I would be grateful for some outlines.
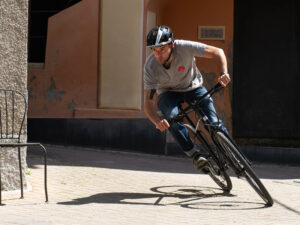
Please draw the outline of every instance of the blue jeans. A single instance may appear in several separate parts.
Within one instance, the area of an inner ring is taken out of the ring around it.
[[[178,114],[178,103],[184,101],[188,103],[192,102],[192,101],[197,99],[204,95],[207,91],[204,86],[200,86],[200,87],[194,90],[187,92],[173,92],[171,91],[160,94],[158,98],[158,106],[163,115],[166,120],[172,118]],[[194,145],[190,138],[189,139],[188,131],[186,127],[180,123],[175,123],[170,126],[169,130],[177,142],[181,147],[184,152],[190,157],[193,153]],[[214,107],[212,97],[208,96],[203,99],[199,105],[199,107],[202,111],[208,118],[208,122],[211,124],[217,123],[219,122],[221,129],[228,133],[226,129],[223,125],[222,121],[218,120],[216,115],[216,111]]]

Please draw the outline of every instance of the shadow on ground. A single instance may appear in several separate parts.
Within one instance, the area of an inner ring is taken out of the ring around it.
[[[123,192],[101,193],[87,197],[74,199],[71,201],[56,203],[62,205],[79,205],[95,203],[104,204],[127,204],[136,205],[159,206],[177,205],[181,207],[192,209],[219,210],[247,210],[265,208],[264,203],[254,202],[230,201],[231,200],[221,201],[217,198],[226,196],[227,197],[234,197],[234,195],[222,192],[222,190],[210,187],[182,186],[161,186],[151,188],[152,193],[133,193]]]
[[[180,157],[162,156],[145,154],[128,152],[116,151],[99,150],[76,147],[50,146],[46,146],[48,154],[48,165],[56,165],[75,166],[92,167],[129,170],[176,173],[194,174],[198,173],[194,168],[191,160],[186,157]],[[300,179],[300,167],[293,167],[270,164],[254,164],[253,167],[259,177],[269,179]],[[41,165],[43,162],[43,156],[41,152],[37,151],[30,151],[29,149],[27,159],[29,167],[33,168],[37,165]]]

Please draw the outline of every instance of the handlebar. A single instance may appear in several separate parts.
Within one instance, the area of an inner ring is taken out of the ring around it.
[[[218,83],[206,93],[197,100],[195,104],[197,105],[198,104],[203,100],[206,96],[211,95],[211,96],[223,88],[223,86],[219,83]]]
[[[224,87],[219,83],[218,82],[215,86],[208,91],[202,96],[193,103],[193,105],[198,105],[203,99],[209,95],[211,95],[211,96],[222,89]],[[179,113],[179,114],[172,118],[167,120],[170,125],[173,123],[177,122],[181,122],[184,118],[186,114],[184,113],[186,112],[193,107],[189,106],[188,107],[184,109],[182,113]]]

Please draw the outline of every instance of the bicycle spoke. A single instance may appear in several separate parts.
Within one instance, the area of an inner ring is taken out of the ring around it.
[[[226,171],[224,165],[221,169],[219,163],[223,163],[224,159],[221,159],[222,156],[215,153],[213,149],[210,148],[210,151],[207,151],[207,153],[204,153],[205,157],[206,157],[209,163],[209,166],[203,169],[202,168],[203,173],[208,174],[217,185],[222,188],[222,190],[229,193],[231,191],[232,187],[232,183],[230,178]],[[194,136],[194,140],[193,141],[195,146],[199,145],[194,141],[197,140],[201,142],[201,136],[200,132],[199,132],[190,125],[184,124],[188,130],[190,130]]]

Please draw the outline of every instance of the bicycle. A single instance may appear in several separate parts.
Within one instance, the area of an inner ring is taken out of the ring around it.
[[[205,155],[208,161],[208,165],[201,170],[210,176],[215,182],[224,191],[229,193],[232,188],[232,183],[230,177],[227,172],[229,168],[236,174],[238,178],[245,178],[250,185],[265,202],[267,206],[273,206],[273,200],[271,196],[252,168],[251,163],[239,148],[237,144],[229,137],[229,135],[220,128],[219,123],[214,124],[210,124],[206,116],[198,106],[198,105],[206,96],[211,96],[221,90],[223,87],[218,83],[200,98],[191,103],[184,108],[182,102],[178,104],[179,112],[176,116],[168,120],[169,124],[179,122],[183,122],[185,118],[188,123],[182,125],[187,127],[190,132],[191,130],[190,136],[194,142],[198,141],[203,147],[205,151]],[[205,126],[211,138],[214,145],[210,145],[207,139],[199,129],[201,124]],[[196,125],[188,114],[193,112],[198,116]]]

